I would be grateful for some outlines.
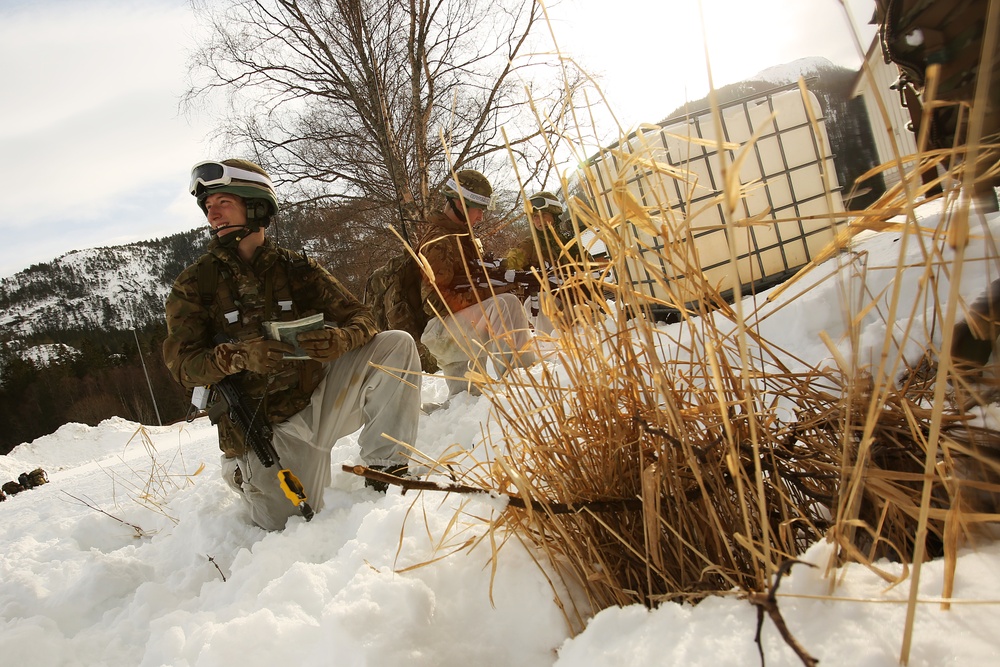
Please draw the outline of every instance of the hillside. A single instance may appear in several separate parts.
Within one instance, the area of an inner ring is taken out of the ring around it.
[[[162,305],[173,279],[202,253],[208,231],[199,229],[162,238],[125,245],[74,251],[47,263],[36,264],[0,282],[0,341],[28,340],[35,336],[68,330],[97,330],[141,328],[162,317]]]
[[[37,264],[0,281],[0,424],[0,455],[21,443],[51,432],[68,421],[94,424],[113,415],[150,423],[175,420],[186,413],[187,395],[168,375],[158,355],[164,333],[163,304],[172,281],[183,268],[200,256],[207,238],[206,230],[198,230],[126,245],[71,252],[48,263]]]

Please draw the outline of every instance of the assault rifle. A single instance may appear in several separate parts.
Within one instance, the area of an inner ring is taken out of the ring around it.
[[[273,445],[273,432],[259,406],[252,406],[250,398],[243,389],[238,380],[242,373],[225,377],[213,385],[222,400],[210,409],[209,416],[213,424],[217,423],[224,411],[244,436],[244,442],[249,446],[265,468],[270,468],[277,465],[279,469],[277,473],[279,484],[288,499],[298,507],[306,521],[310,521],[315,513],[308,503],[304,488],[299,480],[289,469],[281,467],[279,457]],[[223,342],[231,342],[227,339]]]
[[[246,393],[237,385],[236,376],[227,376],[214,385],[222,401],[210,410],[210,417],[215,416],[214,423],[224,410],[243,435],[245,443],[251,448],[264,467],[272,467],[279,458],[273,444],[273,431],[260,411],[252,409]]]
[[[469,271],[478,288],[484,288],[490,285],[496,290],[514,293],[521,299],[538,294],[541,289],[541,283],[535,273],[529,270],[515,270],[507,268],[505,259],[488,256],[480,258],[474,258],[469,263]],[[456,290],[471,290],[473,286],[467,283],[454,286]],[[549,280],[556,286],[551,276]]]
[[[528,297],[535,297],[541,292],[543,281],[547,281],[552,294],[556,296],[556,304],[560,309],[566,304],[574,304],[584,302],[592,302],[603,308],[604,301],[616,299],[614,293],[600,287],[601,283],[596,281],[577,283],[570,289],[563,288],[563,281],[558,270],[546,265],[545,271],[515,270],[507,268],[506,259],[487,255],[480,258],[476,258],[469,262],[469,272],[476,284],[476,288],[484,288],[490,285],[499,293],[512,293],[522,300]],[[468,283],[456,285],[455,290],[471,290],[472,286]],[[533,299],[532,315],[537,315],[537,299]]]

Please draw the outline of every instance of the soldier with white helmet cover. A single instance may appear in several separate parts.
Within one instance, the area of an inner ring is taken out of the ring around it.
[[[331,478],[331,450],[338,439],[361,429],[358,439],[362,461],[370,467],[406,475],[404,444],[414,444],[420,403],[420,363],[412,338],[399,330],[378,333],[370,310],[314,260],[276,245],[265,232],[279,205],[269,175],[253,162],[233,159],[198,163],[192,170],[190,189],[206,217],[213,237],[204,256],[178,276],[165,304],[168,334],[163,347],[164,359],[174,379],[190,389],[234,378],[271,426],[274,449],[283,464],[296,473],[317,512],[323,507],[323,493]],[[243,499],[254,522],[267,530],[280,530],[297,510],[273,474],[267,474],[238,426],[223,413],[218,422],[223,477]],[[316,314],[322,315],[322,328],[298,333],[296,342],[308,359],[288,359],[295,347],[263,336],[265,322],[288,322]]]
[[[448,178],[442,190],[445,200],[443,210],[430,216],[424,223],[417,250],[433,274],[422,279],[421,297],[425,313],[430,318],[421,336],[421,341],[437,359],[447,380],[451,395],[470,389],[468,381],[464,379],[468,370],[484,371],[486,358],[492,358],[501,373],[533,364],[537,358],[530,348],[532,334],[524,309],[516,296],[504,292],[505,288],[491,284],[490,276],[477,260],[483,258],[474,230],[492,204],[492,185],[480,171],[464,168]]]

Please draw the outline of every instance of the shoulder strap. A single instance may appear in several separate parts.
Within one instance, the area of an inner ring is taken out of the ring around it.
[[[212,304],[215,300],[219,277],[219,268],[217,263],[211,253],[207,253],[198,260],[197,275],[198,288],[202,305],[206,308]]]
[[[276,246],[277,251],[284,262],[289,281],[289,289],[292,295],[293,307],[297,317],[299,305],[296,298],[295,290],[304,271],[310,269],[310,262],[305,250],[299,253],[284,247]],[[265,284],[267,304],[273,303],[273,271],[269,271]]]
[[[278,246],[277,249],[284,259],[290,272],[296,272],[309,266],[309,260],[305,250],[302,251],[301,254],[286,248]]]

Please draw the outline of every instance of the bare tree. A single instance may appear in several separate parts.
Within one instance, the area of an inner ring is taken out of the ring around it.
[[[540,131],[535,117],[525,102],[530,93],[519,76],[527,63],[528,37],[542,15],[536,0],[232,0],[224,7],[202,0],[200,6],[212,29],[212,39],[196,54],[191,72],[198,81],[187,92],[188,103],[211,91],[224,90],[229,96],[231,115],[222,131],[227,143],[248,147],[263,165],[297,187],[300,201],[336,200],[340,205],[364,201],[364,207],[392,211],[395,222],[426,214],[433,205],[432,195],[453,168],[471,166],[489,172],[508,159],[508,144],[526,177],[543,180],[551,170],[544,142],[531,141]],[[544,115],[549,120],[565,112],[562,94]]]

